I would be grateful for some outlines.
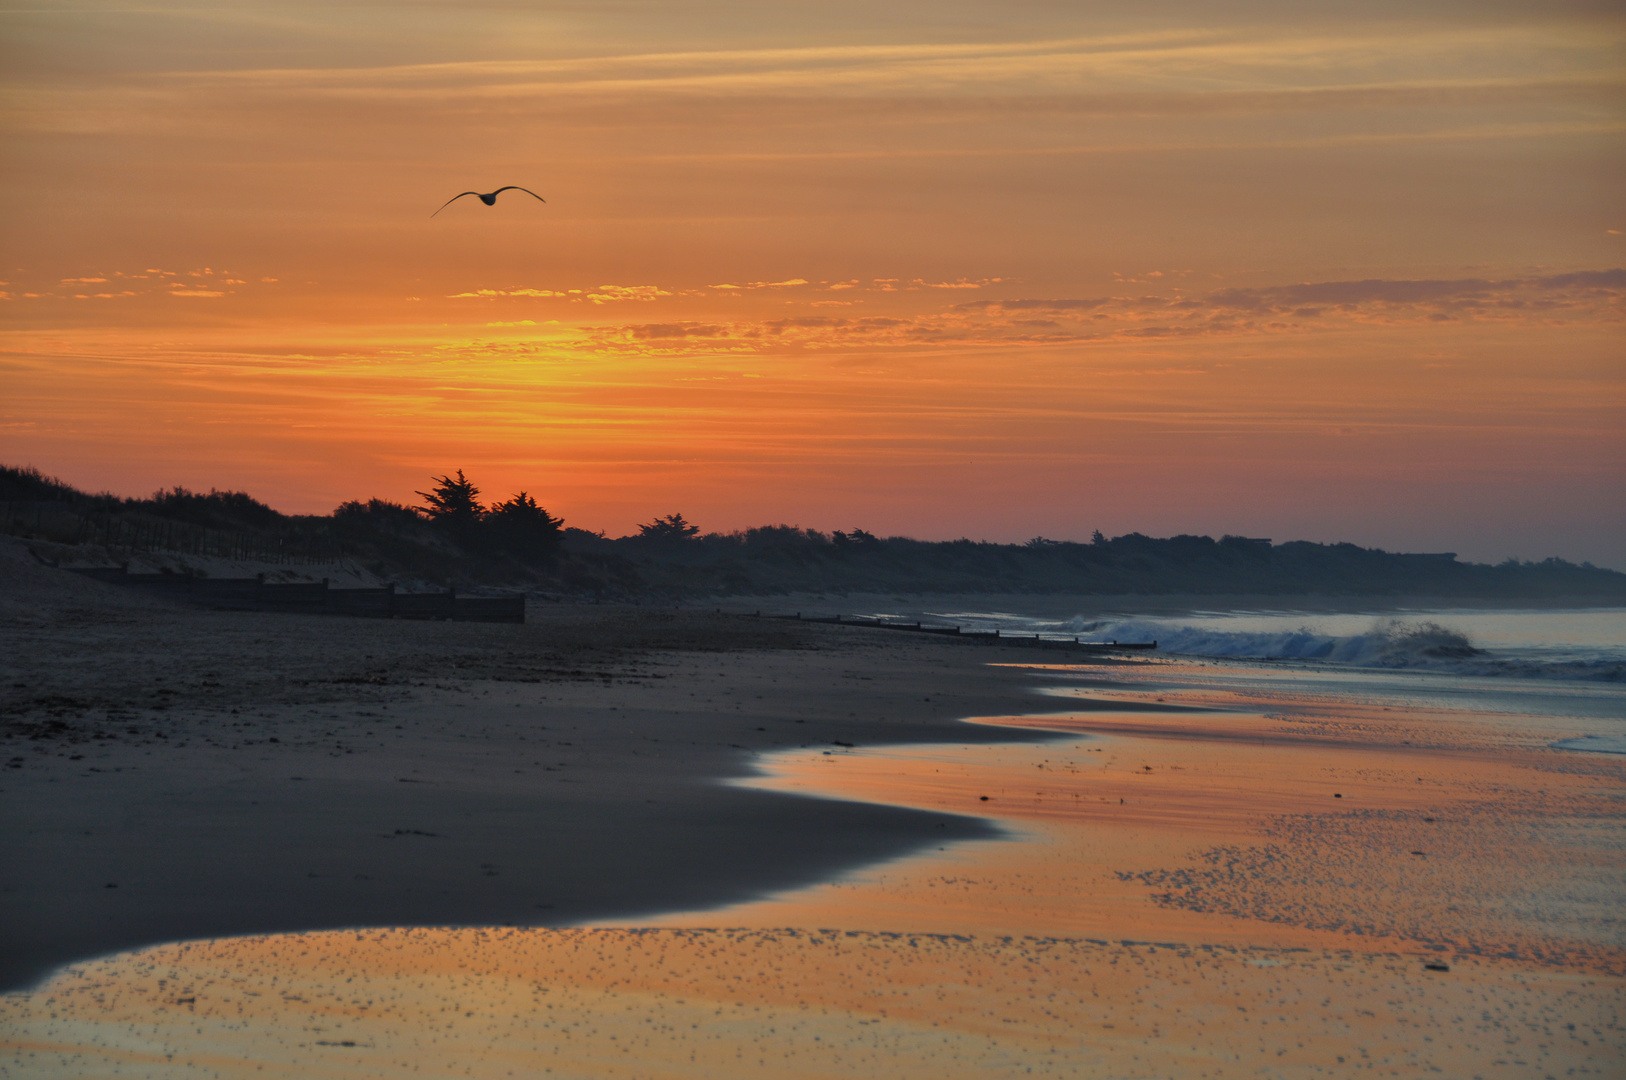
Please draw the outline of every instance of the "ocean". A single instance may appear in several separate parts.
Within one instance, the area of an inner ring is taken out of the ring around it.
[[[1280,1076],[1342,1075],[1358,1066],[1403,1076],[1611,1074],[1626,1051],[1618,1034],[1620,976],[1626,971],[1626,841],[1620,773],[1626,746],[1626,611],[1211,612],[1086,615],[955,609],[874,611],[872,615],[1047,637],[1158,642],[1158,650],[1108,657],[943,645],[966,662],[1012,665],[1032,694],[1013,713],[963,718],[1012,730],[1012,740],[858,745],[810,729],[802,746],[754,755],[750,772],[725,783],[785,795],[886,804],[940,817],[974,816],[997,827],[988,839],[928,839],[911,852],[810,885],[698,910],[665,909],[570,927],[376,927],[179,942],[73,964],[38,991],[0,1000],[17,1075],[120,1070],[122,1075],[390,1077],[408,1069],[434,1075],[896,1076],[1205,1076],[1227,1067]]]
[[[1626,679],[1626,608],[1564,610],[1510,610],[1428,609],[1393,612],[1197,611],[1181,615],[1107,614],[1058,618],[999,611],[876,612],[877,617],[919,618],[957,624],[968,630],[993,630],[1090,641],[1157,642],[1160,652],[1192,656],[1311,661],[1355,667],[1429,669],[1462,675],[1529,677],[1615,681]]]
[[[1554,748],[1626,754],[1626,608],[1547,610],[1431,608],[1396,611],[1311,612],[1286,610],[1193,611],[1182,614],[1113,613],[1064,616],[1009,611],[966,609],[875,611],[873,617],[958,625],[965,630],[1091,642],[1158,643],[1155,652],[1136,653],[1149,661],[1135,672],[1119,671],[1126,682],[1147,686],[1192,685],[1194,681],[1245,698],[1308,697],[1383,702],[1391,706],[1465,709],[1487,716],[1518,717],[1523,729],[1550,731]]]

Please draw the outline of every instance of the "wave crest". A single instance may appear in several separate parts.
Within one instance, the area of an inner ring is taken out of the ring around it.
[[[1378,622],[1366,633],[1342,636],[1328,634],[1306,625],[1289,631],[1240,631],[1141,619],[1086,619],[1080,615],[1064,623],[1065,632],[1099,639],[1125,641],[1158,641],[1160,651],[1189,655],[1259,659],[1317,661],[1366,667],[1439,669],[1467,675],[1626,681],[1626,666],[1616,657],[1567,658],[1550,660],[1519,656],[1502,656],[1475,645],[1466,634],[1431,621],[1413,622],[1391,619]]]
[[[1448,629],[1434,622],[1407,625],[1394,620],[1377,635],[1379,639],[1386,642],[1384,657],[1393,663],[1402,665],[1413,658],[1432,659],[1463,659],[1485,655],[1485,650],[1475,647],[1466,635],[1458,631]]]

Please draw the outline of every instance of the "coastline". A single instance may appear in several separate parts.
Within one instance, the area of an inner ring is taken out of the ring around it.
[[[610,606],[535,605],[525,627],[198,611],[37,565],[16,543],[0,546],[5,615],[0,642],[0,712],[4,725],[0,812],[11,825],[0,842],[0,987],[24,987],[66,962],[171,940],[362,926],[437,925],[551,925],[732,902],[826,878],[948,837],[988,837],[998,831],[980,818],[740,791],[715,781],[749,774],[754,753],[815,745],[1010,741],[1009,733],[969,728],[959,716],[1021,712],[1033,699],[1023,674],[987,667],[980,651],[708,614]]]
[[[1046,618],[1123,615],[1178,616],[1217,611],[1395,615],[1416,611],[1455,609],[1466,611],[1580,611],[1621,609],[1621,598],[1577,596],[1513,598],[1482,598],[1424,595],[1363,594],[1161,593],[1132,594],[1096,594],[1065,592],[974,593],[853,592],[849,593],[790,592],[771,596],[734,596],[682,602],[684,610],[748,614],[803,614],[823,616],[893,612],[913,618],[918,614],[953,610],[1004,611]]]
[[[1040,1075],[1196,1076],[1239,1061],[1296,1077],[1359,1064],[1417,1077],[1455,1065],[1510,1079],[1536,1066],[1603,1072],[1620,1057],[1626,947],[1610,929],[1620,871],[1618,792],[1626,761],[1550,748],[1554,716],[1484,715],[1420,697],[1401,710],[1313,693],[1281,693],[1224,660],[1061,658],[1052,650],[959,648],[952,639],[656,608],[543,605],[524,628],[208,612],[174,607],[0,560],[31,617],[6,620],[8,770],[0,776],[0,809],[26,826],[6,837],[3,911],[11,991],[0,998],[1,1045],[20,1076],[91,1061],[135,1075],[389,1076],[403,1067],[498,1076],[513,1068],[598,1076],[623,1063],[674,1075],[837,1073],[973,1076],[1021,1065]]]

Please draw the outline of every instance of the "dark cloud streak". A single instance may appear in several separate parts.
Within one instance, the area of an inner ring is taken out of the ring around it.
[[[1221,289],[1196,297],[1103,297],[1084,299],[1018,299],[975,301],[956,305],[955,311],[983,311],[991,315],[1024,311],[1058,312],[1139,307],[1144,310],[1205,311],[1238,311],[1256,314],[1289,314],[1302,318],[1320,317],[1328,308],[1349,311],[1369,307],[1487,306],[1514,307],[1563,297],[1541,294],[1569,294],[1578,290],[1607,294],[1626,290],[1626,269],[1614,268],[1517,279],[1372,279],[1320,282],[1253,288],[1242,287]]]

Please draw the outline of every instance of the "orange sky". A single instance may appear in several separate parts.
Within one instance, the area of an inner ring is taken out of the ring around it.
[[[1493,559],[1556,554],[1626,567],[1626,271],[1624,19],[1610,5],[1382,4],[1023,4],[459,4],[425,1],[374,6],[239,2],[4,11],[4,241],[0,279],[0,458],[129,495],[169,484],[245,489],[288,511],[322,511],[357,495],[410,500],[431,473],[462,467],[495,498],[525,487],[570,524],[620,534],[657,513],[680,511],[710,530],[770,523],[1001,540],[1181,531],[1340,540]],[[490,209],[468,198],[429,218],[450,194],[511,183],[538,190],[547,206],[511,192]]]

